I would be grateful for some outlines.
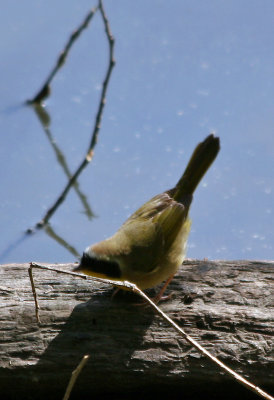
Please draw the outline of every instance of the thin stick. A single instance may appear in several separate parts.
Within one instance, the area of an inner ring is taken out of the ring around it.
[[[35,104],[33,108],[51,145],[56,156],[57,161],[61,165],[68,180],[70,179],[72,175],[69,169],[68,163],[67,162],[65,156],[57,144],[51,132],[50,127],[50,117],[46,109],[40,104]],[[84,208],[84,212],[88,217],[90,219],[94,217],[94,215],[88,202],[85,194],[81,192],[79,185],[76,180],[73,186],[76,193],[79,197],[80,201],[81,201]]]
[[[106,95],[110,78],[113,68],[115,64],[114,55],[114,39],[111,33],[109,23],[104,10],[103,5],[101,0],[99,2],[99,9],[104,23],[106,35],[108,40],[109,46],[109,62],[106,74],[103,83],[102,90],[97,113],[89,147],[85,157],[70,179],[65,187],[55,202],[48,210],[42,219],[36,224],[34,229],[30,227],[27,231],[27,233],[32,233],[36,229],[42,228],[46,224],[57,209],[64,201],[70,189],[74,184],[78,177],[86,166],[89,164],[93,157],[94,153],[94,149],[97,142],[103,113],[104,107],[106,103]]]
[[[88,153],[92,159],[93,156],[92,151],[97,142],[102,116],[103,110],[106,103],[106,94],[112,70],[115,65],[114,52],[114,38],[111,32],[109,22],[106,16],[103,6],[102,0],[99,0],[99,8],[104,24],[106,34],[109,46],[109,63],[105,78],[103,84],[100,103],[98,111],[96,116],[95,125]]]
[[[35,313],[38,324],[42,324],[39,315],[39,310],[40,308],[38,303],[36,290],[33,277],[33,271],[32,273],[33,268],[48,270],[53,271],[59,273],[71,275],[79,277],[83,279],[87,279],[88,277],[87,276],[72,272],[61,270],[54,268],[45,266],[32,262],[31,264],[30,262],[30,267],[28,268],[28,272],[30,279],[32,290],[33,295],[35,303]]]
[[[132,288],[126,287],[131,290],[135,293],[138,294],[146,300],[155,310],[160,316],[164,319],[182,336],[200,352],[213,362],[218,365],[221,369],[229,375],[233,377],[236,381],[244,386],[248,389],[254,392],[260,396],[268,400],[274,400],[272,396],[265,392],[260,388],[247,380],[243,377],[227,366],[216,357],[214,356],[203,347],[194,339],[190,336],[181,328],[169,317],[141,290],[135,285],[130,284]]]
[[[76,249],[75,247],[74,247],[70,244],[62,237],[56,233],[50,225],[47,225],[44,230],[47,235],[54,240],[60,245],[62,246],[74,256],[74,257],[79,258],[80,256],[80,255]]]
[[[32,289],[32,291],[35,303],[35,313],[37,321],[39,324],[41,323],[39,315],[39,307],[40,309],[37,298],[36,290],[33,278],[32,269],[33,267],[31,263],[30,266],[28,270],[29,275]]]
[[[35,263],[31,263],[29,269],[29,273],[31,281],[33,294],[35,299],[36,315],[37,320],[40,324],[39,313],[39,308],[33,278],[31,274],[32,268],[37,268],[44,269],[79,277],[83,279],[96,281],[113,285],[123,289],[125,288],[141,296],[146,302],[152,306],[158,315],[168,322],[169,325],[174,329],[187,341],[206,357],[214,363],[218,365],[220,369],[233,378],[239,383],[251,391],[252,391],[261,397],[268,400],[274,400],[274,398],[259,387],[250,382],[227,366],[215,356],[214,356],[203,347],[194,339],[190,336],[181,328],[157,306],[147,295],[134,284],[127,281],[115,281],[89,276],[67,271],[64,271]]]
[[[26,104],[36,104],[34,103],[40,104],[45,98],[49,96],[50,92],[50,86],[51,82],[58,71],[64,65],[69,52],[72,46],[76,40],[80,35],[84,29],[88,27],[90,21],[94,15],[98,8],[99,7],[94,7],[96,8],[91,9],[81,24],[71,35],[68,41],[63,50],[60,54],[56,63],[56,64],[50,73],[44,84],[38,93],[31,100],[27,100]]]
[[[45,266],[31,261],[28,271],[35,303],[35,313],[37,321],[39,324],[41,323],[39,315],[39,310],[40,308],[38,303],[36,290],[32,272],[33,268],[52,271],[57,273],[69,275],[76,277],[78,277],[85,280],[90,280],[108,284],[115,286],[122,287],[126,287],[127,282],[116,281],[89,276],[74,272],[62,270],[56,268]],[[61,267],[62,267],[62,264],[57,264]]]
[[[68,400],[72,390],[78,377],[80,373],[84,367],[90,356],[88,355],[84,355],[82,359],[74,371],[72,372],[70,380],[66,389],[65,396],[64,394],[63,400]]]

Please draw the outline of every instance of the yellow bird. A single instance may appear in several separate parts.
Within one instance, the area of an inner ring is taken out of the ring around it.
[[[185,257],[187,240],[191,225],[191,221],[188,215],[194,192],[200,181],[218,154],[220,147],[219,138],[211,134],[202,142],[197,145],[182,176],[174,188],[155,196],[143,205],[129,217],[114,235],[107,239],[92,245],[85,250],[79,265],[75,270],[88,275],[120,281],[126,280],[136,284],[141,289],[147,289],[167,280],[156,300],[160,299],[165,289],[182,263]]]

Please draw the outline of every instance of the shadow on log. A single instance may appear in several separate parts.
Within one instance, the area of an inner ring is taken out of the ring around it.
[[[1,276],[0,297],[1,310],[0,367],[0,382],[2,398],[7,399],[45,398],[62,399],[72,372],[85,354],[89,354],[90,358],[74,387],[71,398],[109,397],[113,399],[136,398],[149,399],[157,395],[166,396],[170,399],[189,398],[220,398],[254,399],[258,397],[231,380],[187,343],[158,316],[149,308],[135,306],[141,300],[130,293],[120,291],[112,300],[112,287],[46,271],[35,270],[34,275],[40,307],[41,326],[36,322],[33,298],[28,273],[28,264],[0,265]],[[160,304],[161,308],[203,346],[237,372],[272,393],[274,386],[273,351],[274,319],[273,300],[274,262],[236,261],[201,261],[187,260],[168,288],[173,298]],[[67,264],[61,267],[71,271],[75,265]]]

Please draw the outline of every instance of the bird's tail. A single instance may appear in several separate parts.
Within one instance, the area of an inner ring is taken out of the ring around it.
[[[198,144],[193,153],[182,176],[175,187],[175,188],[169,191],[171,195],[176,201],[181,202],[187,197],[190,196],[191,197],[200,181],[212,163],[215,159],[220,149],[220,143],[219,138],[211,134],[202,142]]]

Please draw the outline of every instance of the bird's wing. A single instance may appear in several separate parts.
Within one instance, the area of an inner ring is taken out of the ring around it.
[[[122,226],[113,237],[115,242],[122,243],[123,253],[120,258],[125,258],[126,263],[131,265],[132,270],[139,271],[143,273],[148,273],[156,269],[165,254],[176,238],[187,215],[187,211],[183,205],[175,202],[168,194],[164,193],[156,196],[136,211]]]

